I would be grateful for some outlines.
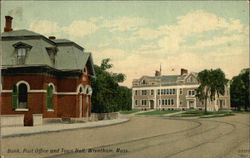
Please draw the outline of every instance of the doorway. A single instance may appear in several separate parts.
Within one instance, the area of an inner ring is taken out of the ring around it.
[[[194,109],[194,100],[189,100],[188,103],[189,103],[189,107],[190,109]]]
[[[152,100],[150,100],[150,109],[154,109],[154,101]]]
[[[82,107],[83,105],[83,101],[82,94],[83,90],[82,87],[80,87],[79,92],[79,117],[82,118],[83,112],[82,113],[83,109]]]

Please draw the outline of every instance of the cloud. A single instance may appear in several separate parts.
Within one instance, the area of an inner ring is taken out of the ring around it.
[[[221,18],[212,13],[209,13],[202,10],[197,10],[195,11],[189,12],[189,13],[183,16],[181,16],[177,17],[178,23],[177,21],[177,26],[175,30],[176,31],[177,31],[181,34],[199,33],[207,31],[215,30],[221,28],[225,28],[229,26],[225,19],[223,18]]]
[[[248,32],[250,27],[242,25],[238,19],[227,19],[219,17],[215,14],[206,12],[202,10],[197,10],[188,13],[185,15],[176,17],[177,23],[174,25],[163,25],[158,28],[158,33],[154,34],[161,34],[164,36],[158,40],[157,43],[159,47],[170,53],[177,53],[181,51],[185,51],[186,48],[190,48],[205,49],[206,47],[217,46],[228,42],[243,41],[247,41],[249,33]],[[194,44],[187,44],[183,42],[190,40],[188,38],[202,38],[206,39],[206,33],[209,32],[214,35],[211,40],[202,40],[198,41]],[[224,33],[217,34],[216,31],[221,31]]]
[[[51,34],[65,34],[70,36],[74,38],[75,37],[80,37],[92,34],[98,30],[99,29],[95,23],[91,22],[92,21],[93,21],[93,17],[92,20],[90,20],[74,21],[67,26],[59,26],[58,23],[50,21],[45,20],[35,21],[30,24],[29,29],[35,32],[42,34],[50,35]]]
[[[127,77],[126,81],[121,85],[131,86],[133,79],[137,79],[144,75],[153,76],[155,71],[155,70],[159,70],[160,63],[162,67],[162,71],[163,75],[175,75],[180,74],[180,68],[186,68],[190,72],[199,72],[205,69],[212,69],[221,68],[225,73],[227,78],[230,79],[239,73],[241,69],[250,66],[248,61],[249,57],[249,48],[243,48],[239,46],[233,48],[225,47],[221,48],[216,51],[212,51],[208,53],[204,54],[200,54],[191,52],[187,52],[179,54],[174,54],[165,56],[164,54],[161,54],[161,57],[149,57],[145,55],[141,55],[137,52],[134,52],[129,56],[123,60],[119,61],[120,62],[115,62],[116,70],[117,72],[121,72],[126,73]]]
[[[108,48],[104,49],[95,50],[94,55],[94,57],[95,61],[99,61],[99,62],[103,59],[107,58],[111,58],[112,62],[114,62],[122,60],[126,58],[127,51],[126,53],[123,49],[113,48]]]
[[[235,33],[234,35],[228,36],[218,37],[214,37],[210,40],[203,40],[197,41],[194,45],[189,47],[190,48],[195,49],[199,49],[207,47],[216,46],[232,42],[240,41],[244,41],[245,39],[245,37],[241,35],[237,34],[237,36]]]
[[[121,17],[114,19],[109,19],[101,17],[94,17],[84,20],[74,21],[66,26],[58,26],[56,22],[42,21],[33,22],[30,26],[34,31],[46,34],[61,32],[69,36],[73,39],[81,40],[85,38],[76,38],[85,36],[103,39],[99,34],[93,34],[99,30],[106,34],[114,31],[114,36],[110,36],[104,40],[97,41],[98,44],[92,43],[94,51],[92,50],[95,63],[99,65],[102,59],[107,58],[111,58],[111,62],[114,66],[112,71],[126,74],[127,78],[123,85],[131,86],[133,79],[139,78],[144,75],[154,76],[155,70],[159,69],[160,63],[162,64],[163,75],[179,74],[180,68],[186,68],[190,71],[198,72],[204,69],[217,68],[221,68],[226,74],[228,79],[238,74],[241,69],[248,66],[249,52],[249,26],[242,24],[240,20],[220,17],[215,14],[199,10],[195,10],[181,16],[176,17],[176,24],[165,24],[155,28],[149,28],[150,21],[144,18],[136,17]],[[231,42],[233,45],[226,45]]]
[[[151,40],[156,38],[160,36],[161,34],[162,33],[157,30],[148,28],[142,28],[140,29],[134,33],[134,37],[135,35],[138,39],[139,38],[147,40]]]
[[[45,20],[40,20],[42,21],[35,21],[30,24],[29,29],[30,30],[35,31],[33,32],[37,32],[41,34],[48,34],[46,35],[58,32],[61,29],[56,22],[53,22]]]
[[[93,33],[97,31],[98,29],[98,27],[93,23],[89,21],[73,21],[68,27],[64,27],[64,30],[71,36],[79,37],[88,35]]]
[[[103,22],[102,27],[110,28],[110,30],[111,32],[116,31],[130,31],[134,30],[138,28],[138,26],[140,26],[144,25],[148,23],[148,20],[144,19],[145,18],[133,17],[124,17],[126,16],[122,17],[112,20],[108,20],[104,21],[104,24]]]

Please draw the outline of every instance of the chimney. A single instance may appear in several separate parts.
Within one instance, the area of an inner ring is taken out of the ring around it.
[[[9,32],[13,30],[12,27],[12,19],[14,19],[10,16],[5,16],[6,21],[5,25],[4,32]]]
[[[181,75],[188,74],[188,70],[186,69],[181,68]]]
[[[49,36],[49,39],[54,40],[57,38],[54,36]]]
[[[160,71],[156,70],[155,72],[155,76],[161,76],[161,75]]]

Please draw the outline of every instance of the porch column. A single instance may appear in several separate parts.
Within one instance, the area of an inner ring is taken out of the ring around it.
[[[157,99],[156,100],[157,96],[156,98],[157,92],[157,88],[155,88],[154,91],[154,109],[156,109]]]
[[[177,96],[176,100],[177,104],[176,102],[177,106],[177,109],[179,109],[179,98],[180,88],[177,88],[177,92],[175,93],[177,93],[176,97]]]

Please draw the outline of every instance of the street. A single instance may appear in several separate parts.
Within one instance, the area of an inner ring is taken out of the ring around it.
[[[208,158],[248,158],[250,153],[249,150],[249,114],[237,114],[234,116],[213,118],[207,119],[189,119],[182,118],[180,119],[152,116],[145,117],[133,116],[130,121],[121,124],[103,127],[57,132],[20,137],[12,137],[2,139],[2,151],[6,158],[17,157],[39,157],[62,158],[84,158],[88,157],[95,158],[110,158],[114,157],[125,158]]]

